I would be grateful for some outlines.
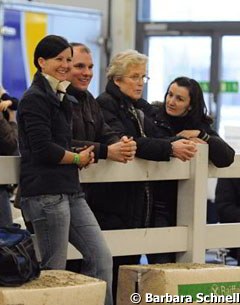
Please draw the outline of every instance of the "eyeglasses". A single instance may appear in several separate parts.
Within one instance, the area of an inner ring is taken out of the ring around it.
[[[141,80],[144,82],[142,83],[147,83],[150,79],[150,77],[146,76],[140,76],[134,75],[136,76],[122,76],[128,78],[129,78],[133,81],[135,82],[139,82]]]

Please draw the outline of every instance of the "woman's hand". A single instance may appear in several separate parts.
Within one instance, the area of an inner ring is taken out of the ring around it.
[[[207,142],[199,138],[190,138],[192,142],[199,144],[207,144]]]
[[[196,138],[199,136],[200,132],[200,130],[184,130],[180,132],[176,135],[179,136],[183,137],[187,139]]]
[[[12,101],[10,100],[3,100],[5,101],[1,101],[0,104],[0,112],[6,111],[8,108],[9,107],[12,105]]]
[[[79,154],[80,158],[80,164],[79,162],[78,166],[80,169],[84,167],[85,168],[89,165],[93,163],[94,163],[94,154],[93,149],[94,151],[94,145],[92,145],[88,147],[81,150]]]
[[[137,148],[137,144],[133,139],[133,137],[131,137],[123,136],[121,139],[122,146],[121,148],[121,152],[124,157],[125,162],[130,161],[132,161],[135,157],[136,152]]]
[[[172,148],[173,156],[183,161],[187,161],[194,157],[195,153],[197,152],[197,148],[195,143],[192,141],[184,139],[180,139],[171,143],[172,144]]]
[[[107,158],[111,159],[111,160],[120,162],[125,163],[134,159],[136,151],[137,145],[136,147],[136,143],[131,136],[129,139],[127,136],[123,136],[120,141],[112,144],[108,146],[108,151]]]
[[[201,144],[207,144],[207,142],[202,139],[201,138],[201,130],[184,130],[180,132],[176,135],[181,136],[190,140],[194,142],[194,143]]]

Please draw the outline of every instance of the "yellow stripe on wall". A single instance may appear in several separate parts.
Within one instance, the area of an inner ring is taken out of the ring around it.
[[[33,76],[36,71],[36,69],[33,62],[33,56],[35,48],[37,44],[47,33],[47,15],[42,13],[25,12],[25,26],[26,56],[26,61],[28,64],[30,80],[32,80]]]

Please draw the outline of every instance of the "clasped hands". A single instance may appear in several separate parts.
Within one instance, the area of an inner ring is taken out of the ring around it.
[[[175,157],[183,161],[187,161],[194,157],[196,152],[197,152],[197,148],[196,143],[190,140],[186,139],[181,139],[171,143],[172,145],[172,151],[173,157]]]
[[[133,160],[135,156],[137,147],[136,143],[133,139],[133,137],[130,137],[124,136],[119,140],[121,141],[112,144],[108,146],[108,150],[107,157],[108,158],[114,161],[123,162],[121,163],[126,163]]]
[[[89,166],[90,164],[94,163],[94,154],[93,149],[94,151],[94,145],[92,145],[88,147],[87,146],[81,147],[83,148],[78,148],[78,152],[80,157],[80,163],[78,165],[79,169],[85,168]]]
[[[112,144],[108,146],[107,158],[111,159],[111,160],[120,162],[125,163],[134,159],[136,151],[137,146],[135,141],[134,141],[132,137],[128,138],[127,136],[123,136],[120,140],[120,141]],[[80,157],[80,162],[78,166],[80,169],[88,167],[90,164],[94,163],[94,146],[92,145],[88,147],[86,146],[77,149]]]

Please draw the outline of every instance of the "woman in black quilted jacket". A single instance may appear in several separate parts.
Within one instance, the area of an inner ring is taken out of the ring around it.
[[[217,133],[212,127],[213,120],[207,113],[207,109],[202,90],[199,84],[196,80],[183,76],[175,79],[170,83],[165,94],[163,103],[155,103],[156,111],[154,118],[154,123],[158,128],[161,137],[175,139],[184,138],[200,144],[208,145],[209,153],[209,161],[213,163],[216,167],[229,167],[234,160],[235,152]],[[155,183],[154,192],[155,226],[167,226],[176,225],[177,190],[177,181],[163,181]],[[158,255],[153,255],[150,259],[152,263],[158,262]]]
[[[137,144],[136,157],[148,160],[157,161],[169,161],[172,157],[176,157],[184,161],[191,159],[194,155],[196,151],[196,145],[191,141],[183,139],[177,140],[165,139],[159,138],[159,131],[152,121],[152,117],[154,109],[147,101],[142,98],[144,86],[149,78],[147,75],[147,56],[134,50],[125,50],[115,55],[112,59],[107,71],[108,82],[105,90],[97,99],[103,113],[106,123],[121,137],[125,135],[132,137]],[[147,227],[151,226],[152,210],[152,182],[146,181],[139,181],[137,182],[125,182],[99,183],[91,184],[87,192],[88,203],[95,214],[100,225],[103,230],[138,228]],[[113,258],[113,294],[116,299],[118,269],[119,265],[128,264],[135,264],[139,262],[139,256],[122,256]]]

